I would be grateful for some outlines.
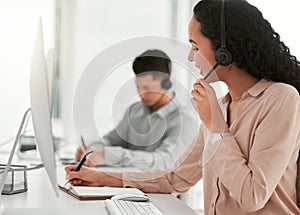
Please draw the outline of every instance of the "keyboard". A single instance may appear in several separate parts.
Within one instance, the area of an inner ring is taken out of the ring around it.
[[[105,200],[105,204],[106,208],[111,215],[163,215],[152,203],[148,202],[138,202],[119,200]]]

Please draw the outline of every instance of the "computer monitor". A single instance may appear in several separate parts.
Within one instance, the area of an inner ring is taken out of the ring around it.
[[[31,67],[30,80],[30,97],[31,111],[32,117],[35,136],[38,149],[39,152],[47,173],[56,195],[58,195],[57,182],[55,159],[54,146],[54,142],[52,133],[51,114],[51,110],[49,94],[47,67],[45,58],[43,38],[42,31],[42,25],[40,20],[37,32],[36,38],[32,55]]]
[[[54,149],[51,120],[51,111],[49,94],[46,59],[45,58],[41,19],[39,23],[33,50],[32,56],[30,78],[30,100],[32,117],[35,136],[38,149],[49,179],[56,194],[58,197],[58,191],[56,170]],[[29,110],[28,109],[25,113],[12,150],[10,154],[6,169],[6,173],[11,164],[12,159],[17,143],[21,131],[27,114]],[[10,208],[6,209],[4,207],[1,203],[1,196],[0,199],[0,215],[5,214],[18,214],[18,210],[14,210]],[[24,208],[23,214],[32,214],[37,209]],[[0,195],[2,191],[6,174],[4,174],[1,180]],[[64,214],[61,210],[57,210],[57,214]],[[42,214],[48,214],[46,209]]]
[[[51,111],[52,113],[53,105],[53,94],[52,96],[54,76],[55,75],[54,70],[55,72],[55,49],[49,49],[46,56],[47,75],[48,82],[48,86],[49,98]]]
[[[33,133],[32,127],[31,123],[29,129],[28,126],[27,128],[29,120],[31,122],[32,120],[31,115],[29,115],[26,122],[23,133],[20,137],[19,143],[19,148],[17,152],[17,154],[20,158],[39,159],[40,157],[36,149],[36,141],[35,136]],[[53,121],[52,115],[54,110],[53,109],[53,99],[52,99],[54,75],[56,74],[54,73],[55,67],[55,49],[52,48],[48,50],[46,57],[47,76],[48,84],[49,99],[49,103],[51,114],[51,118]],[[60,142],[62,138],[61,130],[59,130],[60,132],[58,136],[56,131],[56,136],[54,140],[56,143],[60,143]],[[59,121],[60,120],[55,120],[54,122],[56,126],[56,128]],[[56,144],[56,151],[58,147],[58,144]],[[53,124],[52,127],[53,129]],[[54,135],[55,137],[55,132]]]

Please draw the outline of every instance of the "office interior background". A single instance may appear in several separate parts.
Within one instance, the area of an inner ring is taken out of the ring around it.
[[[188,24],[192,15],[192,8],[199,0],[85,0],[12,0],[8,1],[0,0],[0,7],[0,84],[1,106],[0,117],[0,147],[5,144],[12,144],[12,139],[16,133],[23,114],[30,105],[29,90],[29,76],[32,50],[39,18],[42,18],[44,41],[46,54],[49,49],[55,49],[56,58],[52,80],[52,99],[53,117],[61,123],[60,127],[69,145],[77,141],[74,135],[72,116],[72,107],[75,88],[81,74],[92,59],[103,50],[121,41],[142,36],[154,36],[174,38],[188,45]],[[265,18],[269,20],[275,30],[281,35],[282,39],[289,48],[292,54],[300,59],[300,45],[299,41],[300,29],[298,24],[300,3],[296,0],[277,1],[267,0],[247,0],[262,11]],[[104,134],[114,126],[111,116],[111,108],[114,96],[122,82],[134,77],[131,68],[131,62],[123,65],[109,76],[109,83],[103,89],[102,97],[98,104],[100,108],[98,129]],[[178,65],[174,65],[173,76],[187,87],[191,87],[195,78],[181,69]],[[197,209],[199,201],[195,196],[189,198],[188,204]]]

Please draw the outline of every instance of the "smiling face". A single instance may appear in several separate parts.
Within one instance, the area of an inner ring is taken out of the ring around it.
[[[215,57],[215,52],[212,47],[210,40],[204,36],[201,32],[201,24],[193,17],[190,22],[189,27],[189,40],[192,46],[191,50],[189,54],[188,59],[189,61],[194,62],[196,67],[199,68],[201,76],[205,76],[216,62]],[[215,82],[220,80],[218,76],[219,67],[212,73],[207,80],[209,82]]]

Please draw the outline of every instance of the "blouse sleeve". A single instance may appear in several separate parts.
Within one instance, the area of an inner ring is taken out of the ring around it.
[[[181,193],[186,192],[187,190],[199,181],[202,176],[202,167],[201,160],[204,143],[204,126],[201,126],[198,134],[190,148],[185,152],[177,162],[173,170],[155,170],[146,172],[136,173],[122,173],[124,187],[135,187],[140,189],[145,192],[162,193],[174,193],[172,192]]]

